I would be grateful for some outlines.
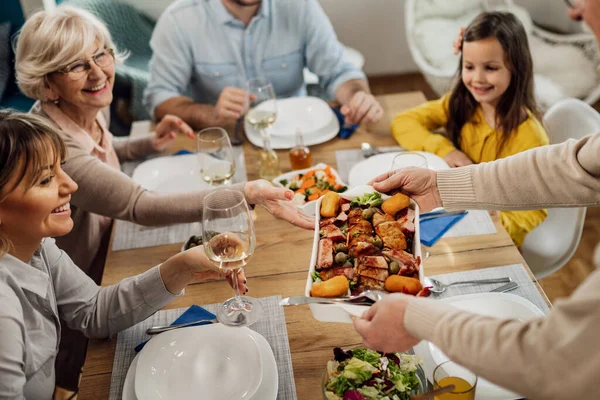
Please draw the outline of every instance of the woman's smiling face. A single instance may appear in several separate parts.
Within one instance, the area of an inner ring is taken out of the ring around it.
[[[40,241],[46,237],[56,237],[68,234],[73,229],[73,222],[71,218],[70,203],[71,194],[77,190],[77,185],[61,168],[60,161],[53,165],[54,156],[50,155],[49,162],[43,169],[38,179],[33,183],[34,171],[28,170],[21,181],[17,182],[25,162],[23,158],[19,161],[20,165],[4,188],[15,188],[7,194],[2,193],[3,198],[0,204],[0,232],[14,244],[25,243]]]
[[[67,103],[76,108],[93,108],[99,110],[111,104],[113,97],[112,91],[114,84],[115,68],[113,54],[107,49],[101,48],[97,43],[95,45],[87,49],[84,55],[80,60],[70,64],[65,68],[74,70],[90,67],[80,78],[74,79],[66,73],[53,73],[48,76],[48,83],[50,88],[58,98],[60,102]],[[70,75],[76,75],[72,71]],[[102,67],[97,64],[103,65]]]

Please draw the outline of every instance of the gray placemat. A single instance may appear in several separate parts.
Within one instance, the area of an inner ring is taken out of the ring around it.
[[[278,393],[277,400],[296,400],[297,398],[290,351],[284,312],[279,303],[281,296],[272,296],[259,299],[263,307],[262,317],[256,323],[249,327],[263,336],[271,346],[277,363],[278,375]],[[122,396],[123,385],[130,365],[136,354],[134,350],[135,346],[150,338],[145,332],[149,327],[161,325],[169,325],[188,309],[180,308],[160,311],[147,319],[128,329],[118,334],[117,343],[111,379],[109,400],[120,400]],[[202,307],[215,314],[220,304],[202,305]]]
[[[446,284],[458,281],[478,279],[488,279],[506,277],[510,277],[514,281],[519,283],[519,287],[506,293],[517,295],[526,299],[533,303],[545,313],[549,313],[549,308],[545,298],[531,278],[522,264],[514,264],[505,266],[475,270],[432,276],[434,278]],[[450,287],[443,293],[439,295],[432,294],[430,298],[444,298],[461,295],[488,292],[497,287],[504,285],[504,283],[498,284],[458,285]],[[426,261],[424,269],[426,270]]]
[[[129,221],[117,220],[116,219],[112,245],[112,250],[116,251],[148,247],[168,244],[181,243],[187,241],[190,236],[201,234],[202,230],[199,222],[180,224],[158,227],[147,227],[135,224]],[[241,146],[234,146],[233,151],[235,159],[236,167],[235,173],[232,179],[233,184],[247,181],[247,174],[243,150]],[[130,176],[132,175],[135,168],[142,162],[126,162],[121,167],[122,171]]]

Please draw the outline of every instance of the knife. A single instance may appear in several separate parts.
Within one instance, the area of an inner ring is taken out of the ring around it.
[[[498,287],[490,291],[491,292],[498,292],[502,293],[510,291],[515,289],[519,287],[519,285],[518,283],[513,281],[506,284]]]
[[[145,332],[149,335],[152,335],[180,328],[191,326],[200,323],[204,323],[211,324],[220,322],[216,319],[203,319],[180,324],[175,325],[163,326],[156,326],[149,329]]]
[[[355,302],[347,301],[344,299],[328,299],[312,297],[304,296],[294,296],[282,299],[279,303],[280,306],[291,306],[309,304],[340,304],[340,303],[352,305],[362,305],[371,306],[374,302],[361,302],[357,301]]]

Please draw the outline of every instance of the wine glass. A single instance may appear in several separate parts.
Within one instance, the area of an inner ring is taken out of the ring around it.
[[[275,98],[275,92],[272,84],[263,77],[247,80],[246,87],[246,94],[247,112],[245,118],[248,123],[260,132],[264,139],[265,135],[268,141],[268,133],[267,129],[276,121],[277,115],[277,107]]]
[[[262,312],[262,306],[259,301],[247,296],[241,296],[238,285],[238,274],[246,265],[256,246],[255,234],[252,216],[244,196],[240,191],[223,188],[219,188],[204,198],[202,223],[203,231],[203,241],[206,254],[213,264],[225,272],[230,272],[236,296],[225,301],[218,309],[217,317],[220,322],[229,326],[247,326],[257,321]]]
[[[200,174],[203,180],[213,186],[218,186],[230,183],[235,171],[235,162],[233,154],[233,150],[226,131],[221,128],[207,128],[197,133],[197,155],[200,166]]]
[[[279,160],[277,153],[272,149],[270,139],[268,128],[276,121],[277,115],[277,107],[275,97],[275,92],[272,84],[264,78],[257,78],[246,81],[246,100],[247,110],[245,118],[248,124],[260,132],[263,139],[263,147],[259,155],[259,177],[270,180],[280,175]]]
[[[402,152],[394,157],[391,168],[392,171],[410,167],[424,168],[428,168],[427,160],[426,157],[421,154],[414,152]]]

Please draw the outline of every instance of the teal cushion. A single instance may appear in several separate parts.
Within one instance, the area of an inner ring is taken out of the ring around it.
[[[11,22],[4,22],[0,24],[0,100],[4,97],[5,92],[12,75],[11,59],[10,38],[10,34]]]

